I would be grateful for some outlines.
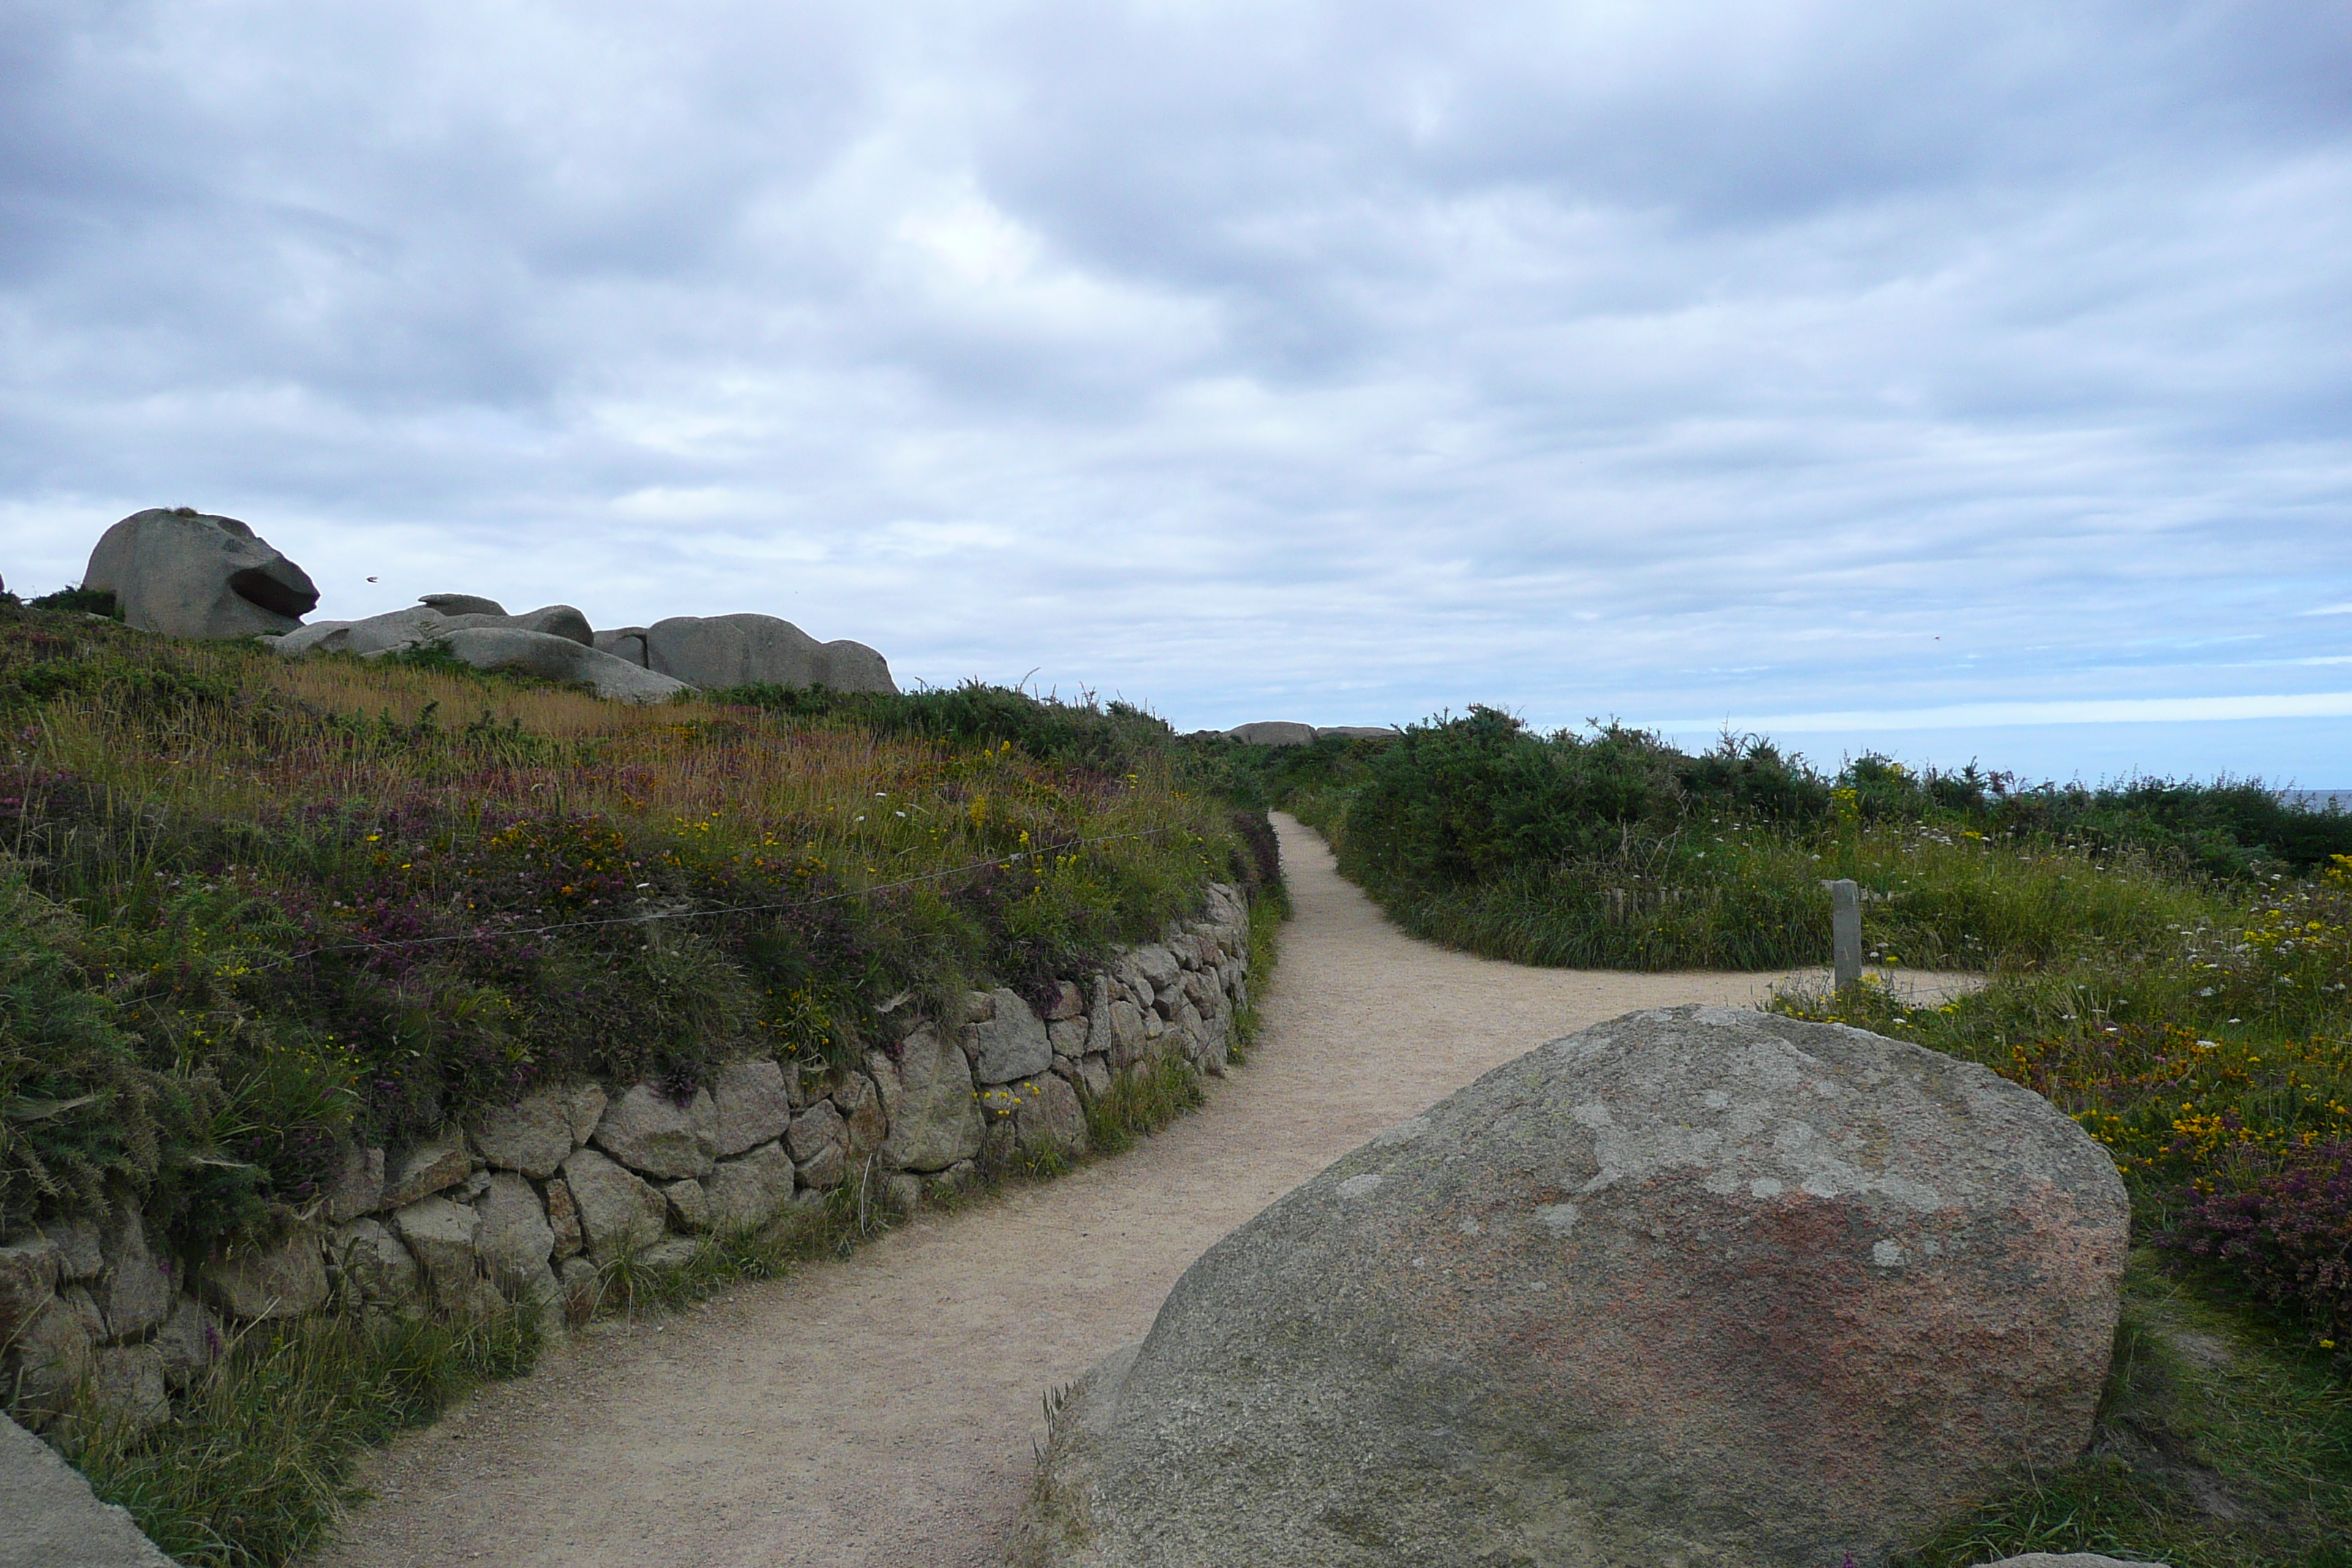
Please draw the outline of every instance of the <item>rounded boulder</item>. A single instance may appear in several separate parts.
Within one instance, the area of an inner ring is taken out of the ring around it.
[[[2129,1221],[2123,1187],[2106,1153],[2047,1101],[1978,1066],[1860,1030],[1723,1008],[1684,1007],[1633,1014],[1540,1047],[1355,1151],[1222,1240],[1180,1279],[1146,1340],[1099,1364],[1057,1417],[1015,1561],[1060,1564],[1691,1563],[1878,1565],[1909,1535],[1998,1490],[2021,1468],[2064,1466],[2087,1444],[2111,1350]]]
[[[82,587],[113,593],[129,626],[169,636],[195,638],[232,638],[291,631],[319,604],[319,592],[307,574],[240,521],[180,508],[145,510],[118,521],[100,538],[87,564]]]

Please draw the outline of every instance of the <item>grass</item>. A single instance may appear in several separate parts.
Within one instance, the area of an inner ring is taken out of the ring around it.
[[[2228,1310],[2189,1288],[2144,1250],[2127,1271],[2115,1359],[2090,1452],[2068,1470],[2032,1478],[2017,1490],[1948,1525],[1899,1561],[1907,1568],[1960,1568],[2028,1552],[2093,1552],[2184,1568],[2344,1568],[2352,1559],[2352,1393],[2319,1357],[2257,1316]]]

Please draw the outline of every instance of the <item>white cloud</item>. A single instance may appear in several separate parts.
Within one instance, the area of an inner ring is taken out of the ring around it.
[[[625,623],[709,608],[765,608],[881,646],[908,677],[1019,676],[1143,697],[1187,725],[1286,712],[1326,722],[1402,720],[1486,700],[1553,725],[1603,712],[1735,712],[1864,721],[2053,710],[2179,740],[2150,763],[2193,769],[2217,730],[2161,704],[2326,699],[2280,688],[2352,653],[2335,617],[2352,611],[2352,21],[2338,5],[2069,2],[2027,13],[1868,5],[935,4],[860,12],[803,5],[367,7],[152,1],[26,13],[0,54],[0,571],[34,588],[68,581],[105,523],[142,504],[198,503],[246,517],[319,574],[335,615],[457,585]],[[2327,719],[2282,720],[2284,741],[2352,771],[2352,731]]]

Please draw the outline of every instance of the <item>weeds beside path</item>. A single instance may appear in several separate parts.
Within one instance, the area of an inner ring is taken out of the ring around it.
[[[1639,1006],[1760,999],[1773,975],[1539,971],[1444,951],[1404,937],[1337,873],[1318,838],[1278,818],[1296,920],[1283,931],[1281,967],[1249,1065],[1209,1089],[1206,1105],[1126,1153],[945,1215],[925,1215],[841,1262],[731,1292],[678,1315],[594,1327],[528,1378],[490,1388],[441,1426],[403,1437],[371,1468],[379,1500],[352,1519],[335,1568],[406,1568],[460,1562],[506,1568],[660,1568],[756,1563],[847,1568],[955,1568],[994,1562],[1031,1468],[1040,1394],[1143,1333],[1174,1280],[1213,1241],[1362,1140],[1540,1042]]]

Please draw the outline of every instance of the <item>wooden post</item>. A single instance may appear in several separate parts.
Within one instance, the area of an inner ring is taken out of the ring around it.
[[[1832,894],[1833,972],[1835,986],[1841,991],[1859,984],[1863,972],[1863,948],[1858,883],[1849,878],[1824,881]]]

